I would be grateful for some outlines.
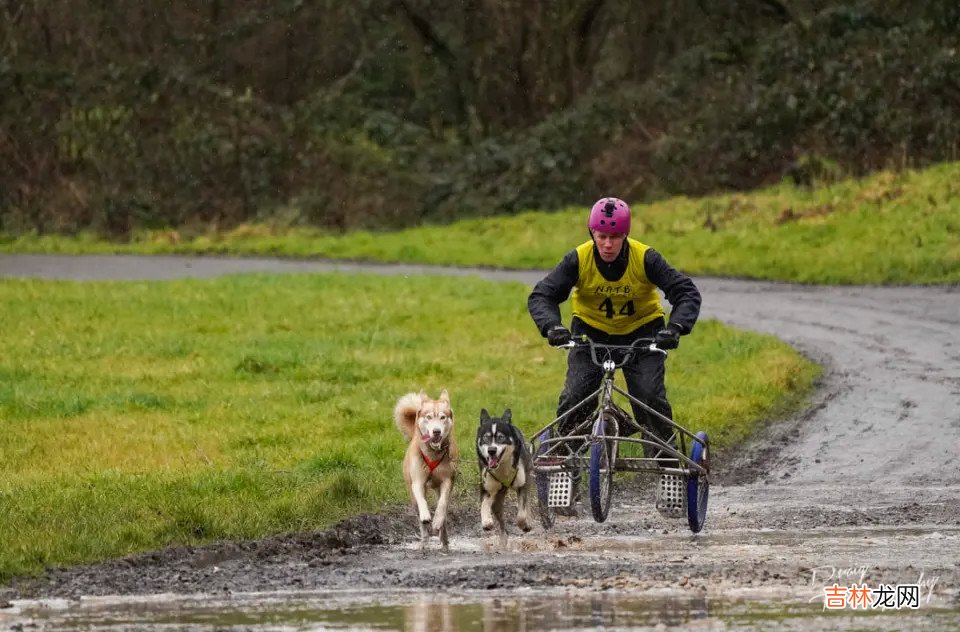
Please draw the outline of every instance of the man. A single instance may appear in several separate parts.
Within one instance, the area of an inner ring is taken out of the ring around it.
[[[639,241],[629,238],[631,215],[628,205],[620,199],[607,197],[596,202],[590,212],[587,225],[591,239],[567,253],[553,271],[537,283],[528,299],[528,309],[541,334],[554,346],[567,344],[573,335],[585,335],[598,344],[628,345],[639,338],[654,338],[658,347],[665,350],[678,348],[680,336],[690,334],[699,315],[702,296],[690,277],[671,267],[660,253]],[[629,393],[669,419],[673,418],[665,387],[665,355],[656,353],[639,353],[622,369]],[[592,362],[588,347],[576,347],[569,352],[565,385],[559,399],[557,416],[564,414],[597,389],[602,379],[602,368]],[[633,403],[634,419],[666,441],[672,436],[671,427]],[[566,434],[581,423],[596,407],[595,399],[582,405],[566,419],[560,430]],[[569,297],[572,301],[572,321],[570,330],[562,324],[559,305]],[[657,288],[662,291],[672,307],[667,323]]]

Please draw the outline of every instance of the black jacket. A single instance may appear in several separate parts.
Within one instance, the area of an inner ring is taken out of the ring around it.
[[[644,255],[644,267],[647,278],[662,291],[671,308],[669,322],[678,326],[682,334],[687,334],[693,329],[699,315],[701,300],[700,292],[690,277],[673,268],[656,249],[649,248]],[[528,299],[528,309],[541,335],[545,336],[548,329],[555,325],[562,324],[559,305],[568,298],[578,279],[579,273],[579,260],[576,248],[565,255],[558,265],[535,286]],[[594,244],[595,261],[602,276],[611,281],[619,280],[626,271],[629,253],[629,242],[625,241],[621,253],[614,262],[606,263],[600,257]],[[574,328],[576,334],[587,325],[575,319]]]

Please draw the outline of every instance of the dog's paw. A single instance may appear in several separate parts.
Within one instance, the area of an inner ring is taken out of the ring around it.
[[[517,525],[523,532],[528,532],[532,530],[532,527],[527,520],[518,520]]]
[[[485,531],[489,531],[493,529],[494,527],[494,523],[492,519],[491,520],[482,522],[481,525],[483,530]]]
[[[433,535],[439,535],[441,531],[444,527],[445,521],[443,517],[435,516],[432,525]]]

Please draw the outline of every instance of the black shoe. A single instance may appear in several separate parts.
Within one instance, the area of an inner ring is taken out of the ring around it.
[[[668,458],[672,460],[677,460],[674,456],[659,446],[655,446],[647,444],[644,444],[644,453],[647,458]],[[678,449],[675,442],[673,441],[662,440],[662,443],[671,447],[676,452]]]

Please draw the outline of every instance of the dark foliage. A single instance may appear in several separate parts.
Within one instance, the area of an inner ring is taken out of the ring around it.
[[[802,184],[887,167],[913,166],[956,158],[960,124],[960,10],[954,2],[786,0],[661,0],[639,4],[622,0],[504,1],[372,0],[315,2],[262,0],[120,4],[80,0],[70,3],[0,2],[0,227],[5,231],[71,232],[88,228],[122,239],[138,228],[175,226],[203,230],[254,221],[312,224],[340,231],[358,227],[391,228],[423,222],[579,204],[608,193],[635,199],[762,185],[788,175]]]

